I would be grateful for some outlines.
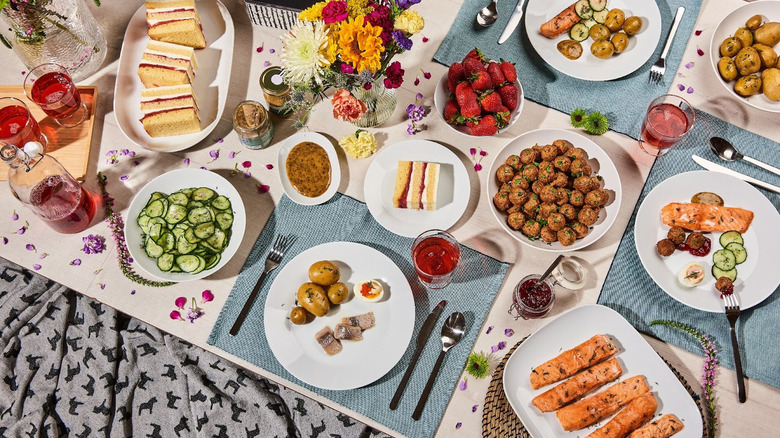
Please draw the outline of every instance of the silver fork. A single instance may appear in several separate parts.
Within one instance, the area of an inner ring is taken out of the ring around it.
[[[278,267],[284,255],[287,248],[293,241],[293,236],[286,236],[278,235],[271,250],[267,256],[265,262],[265,268],[244,305],[238,317],[230,330],[230,335],[235,336],[239,331],[254,302],[264,280],[268,273],[272,271]]]
[[[663,50],[659,58],[651,68],[648,82],[659,83],[665,74],[665,60],[683,15],[685,11],[685,7],[678,7],[672,26],[670,30]]]
[[[744,384],[744,379],[736,332],[735,326],[736,322],[740,315],[740,308],[736,298],[733,293],[729,294],[724,294],[724,302],[726,315],[730,325],[730,331],[732,344],[732,348],[734,353],[735,368],[737,377],[738,393],[739,402],[744,403],[746,400],[746,394]]]

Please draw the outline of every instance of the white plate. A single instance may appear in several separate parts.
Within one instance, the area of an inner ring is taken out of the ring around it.
[[[389,258],[373,248],[353,242],[331,242],[307,249],[288,262],[274,280],[265,302],[264,327],[270,348],[276,358],[284,368],[301,381],[323,389],[346,390],[365,386],[381,378],[399,361],[409,344],[414,326],[415,307],[410,285],[401,271]],[[300,285],[308,281],[309,265],[321,260],[330,260],[339,266],[341,273],[340,281],[346,283],[351,292],[346,302],[332,308],[325,317],[319,317],[304,325],[293,325],[289,319],[290,310],[295,306],[296,293]],[[363,333],[363,341],[342,341],[342,352],[329,357],[315,339],[315,334],[326,326],[333,328],[345,317],[362,314],[370,311],[374,313],[377,324]],[[356,283],[372,279],[379,280],[386,293],[381,302],[367,303],[355,297],[352,289]]]
[[[437,143],[426,140],[407,140],[388,147],[375,157],[368,169],[364,182],[364,194],[367,206],[375,220],[389,231],[407,237],[416,237],[426,230],[435,229],[446,230],[457,222],[463,214],[468,204],[470,196],[470,184],[467,170],[458,156],[447,148]],[[403,209],[394,208],[392,202],[398,161],[421,161],[441,163],[437,203],[438,207],[435,211]]]
[[[531,335],[518,347],[506,363],[503,379],[504,391],[511,405],[531,436],[539,438],[564,437],[581,437],[606,423],[609,418],[586,429],[569,432],[563,430],[554,412],[542,413],[531,402],[533,398],[549,389],[553,384],[536,390],[531,389],[529,377],[531,369],[576,346],[597,334],[608,334],[618,347],[617,358],[624,372],[617,382],[636,375],[644,375],[651,391],[656,395],[658,406],[656,413],[670,413],[675,415],[686,425],[674,438],[702,437],[702,419],[698,408],[691,396],[660,357],[638,332],[619,314],[610,308],[593,304],[574,308],[560,315]]]
[[[738,95],[734,92],[734,81],[728,83],[723,80],[719,73],[717,65],[720,58],[720,44],[727,38],[733,36],[738,29],[745,26],[745,22],[754,15],[761,15],[764,22],[780,21],[780,1],[771,1],[767,0],[758,2],[745,4],[728,14],[718,25],[712,35],[709,52],[714,73],[720,83],[737,99],[742,101],[755,108],[772,112],[780,112],[780,103],[768,99],[762,92],[746,98]],[[776,45],[775,50],[779,50]]]
[[[130,254],[138,265],[151,276],[168,281],[182,282],[200,279],[208,276],[216,272],[226,264],[236,252],[243,238],[246,224],[246,211],[241,196],[231,183],[221,176],[213,172],[200,169],[179,169],[168,172],[157,177],[145,185],[134,197],[128,209],[125,219],[125,238]],[[157,267],[156,260],[149,257],[142,248],[141,230],[137,223],[137,218],[154,192],[161,192],[169,195],[181,189],[207,187],[226,197],[230,200],[234,216],[234,221],[231,228],[232,234],[227,247],[221,255],[221,260],[214,268],[202,271],[198,274],[166,272],[162,271]]]
[[[629,37],[629,46],[623,53],[614,55],[608,59],[598,59],[590,53],[591,39],[581,42],[583,49],[583,55],[578,60],[571,60],[562,55],[557,49],[557,43],[569,38],[568,32],[554,39],[550,39],[541,35],[539,31],[541,25],[554,17],[572,4],[572,0],[529,0],[525,15],[525,27],[531,44],[543,60],[558,71],[575,78],[594,81],[605,81],[620,78],[635,71],[645,64],[657,47],[661,33],[661,14],[655,1],[611,0],[606,7],[610,9],[622,9],[627,16],[639,16],[642,20],[642,28],[637,35]]]
[[[122,132],[134,143],[147,149],[165,152],[179,151],[193,146],[208,136],[216,126],[225,108],[230,79],[234,42],[234,25],[229,11],[219,0],[213,1],[200,0],[196,2],[207,44],[207,48],[194,51],[199,67],[193,82],[193,88],[199,104],[202,132],[166,137],[152,137],[147,134],[140,121],[143,116],[140,108],[141,94],[144,86],[136,73],[149,38],[144,5],[140,7],[131,19],[126,30],[120,57],[114,95],[114,109],[118,124]]]
[[[464,125],[454,125],[447,123],[444,117],[444,109],[450,93],[447,80],[447,74],[445,73],[440,80],[435,90],[434,101],[435,106],[439,115],[451,129],[466,135],[473,137],[478,137],[470,134],[470,129]],[[506,131],[518,120],[524,104],[524,95],[522,86],[517,79],[514,84],[517,88],[517,106],[514,110],[510,112],[510,120],[507,126],[499,130],[498,133]]]
[[[593,243],[606,233],[614,222],[618,214],[622,198],[622,186],[618,172],[610,158],[596,143],[581,135],[571,131],[556,129],[539,129],[522,134],[513,140],[497,153],[488,173],[487,193],[493,215],[505,231],[523,244],[539,249],[554,252],[572,251],[583,248]],[[605,207],[600,209],[599,218],[585,238],[576,240],[574,244],[569,246],[564,246],[557,241],[549,244],[540,239],[532,241],[520,232],[509,227],[506,221],[507,214],[498,210],[493,203],[493,198],[500,188],[495,176],[499,166],[505,163],[509,156],[515,154],[519,155],[522,150],[537,145],[547,145],[558,139],[564,139],[585,151],[594,173],[602,177],[603,187],[610,194],[610,198]]]
[[[754,218],[747,232],[743,234],[744,244],[748,256],[745,262],[737,266],[738,274],[734,289],[743,310],[757,305],[774,292],[780,283],[780,278],[777,274],[777,262],[780,258],[780,247],[771,236],[775,236],[780,225],[780,214],[766,197],[749,184],[729,175],[706,171],[693,171],[676,175],[657,185],[646,197],[639,208],[634,226],[636,248],[642,264],[656,284],[674,299],[691,307],[704,311],[724,313],[724,304],[714,287],[715,281],[710,270],[712,266],[712,253],[721,247],[718,240],[722,233],[707,233],[713,244],[710,254],[703,257],[696,257],[684,251],[677,251],[669,257],[661,257],[656,251],[656,243],[667,236],[669,227],[662,223],[660,215],[662,207],[671,202],[689,202],[693,195],[702,191],[714,192],[722,197],[726,206],[743,208],[754,212]],[[693,288],[682,287],[677,280],[677,273],[686,264],[695,261],[705,264],[707,275],[702,283]]]
[[[314,132],[299,132],[287,138],[283,146],[279,149],[277,165],[279,177],[284,190],[288,197],[295,202],[302,205],[319,205],[331,199],[336,192],[340,183],[341,174],[339,160],[335,149],[330,140],[318,133]],[[299,193],[291,184],[287,176],[286,163],[287,157],[292,148],[304,141],[316,143],[320,146],[327,152],[331,168],[331,177],[330,184],[326,191],[321,195],[317,197],[307,197]]]

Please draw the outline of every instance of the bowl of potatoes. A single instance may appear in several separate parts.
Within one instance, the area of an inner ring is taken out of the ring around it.
[[[780,1],[763,1],[754,3],[749,3],[733,11],[722,20],[713,32],[710,47],[711,65],[722,84],[734,95],[752,107],[771,112],[780,112],[780,65],[777,60],[780,46]]]

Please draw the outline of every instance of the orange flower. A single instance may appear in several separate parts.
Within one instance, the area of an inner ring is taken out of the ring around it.
[[[373,26],[365,21],[364,16],[359,16],[342,23],[340,28],[338,45],[342,48],[341,57],[343,61],[349,63],[358,71],[368,70],[375,73],[381,65],[381,55],[385,49],[382,40],[380,36],[383,29],[379,26]]]
[[[341,89],[334,94],[331,100],[333,107],[333,117],[337,119],[353,122],[357,121],[367,110],[366,104],[353,96],[346,90]]]

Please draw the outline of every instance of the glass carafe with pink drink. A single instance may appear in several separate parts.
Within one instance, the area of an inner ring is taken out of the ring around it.
[[[43,154],[38,142],[27,143],[24,150],[12,145],[4,145],[0,151],[0,155],[9,168],[8,181],[13,194],[54,230],[61,233],[77,233],[87,228],[94,217],[97,206],[94,198],[55,158]]]

